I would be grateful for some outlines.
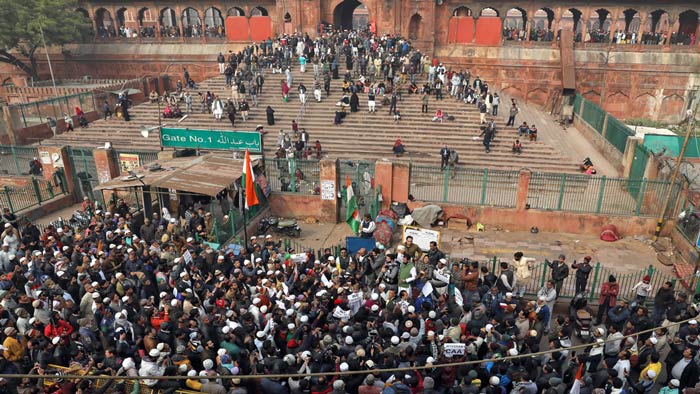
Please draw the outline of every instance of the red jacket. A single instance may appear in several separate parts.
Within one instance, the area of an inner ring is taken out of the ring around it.
[[[58,320],[57,324],[50,324],[45,327],[44,331],[44,335],[49,338],[68,336],[73,332],[73,327],[67,322],[63,320]]]
[[[617,297],[619,293],[620,289],[618,282],[605,282],[602,287],[600,295],[599,304],[603,305],[606,296],[609,296],[609,307],[614,307],[617,302]]]

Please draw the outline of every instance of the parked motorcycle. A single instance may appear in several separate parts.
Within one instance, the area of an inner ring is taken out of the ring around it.
[[[273,232],[287,235],[293,237],[299,237],[302,230],[295,219],[284,219],[269,216],[260,220],[257,230],[258,235],[265,235],[271,228]]]
[[[571,319],[574,323],[574,333],[580,338],[587,340],[591,336],[592,322],[592,313],[588,307],[588,302],[585,293],[579,293],[571,300],[570,307],[570,315]]]

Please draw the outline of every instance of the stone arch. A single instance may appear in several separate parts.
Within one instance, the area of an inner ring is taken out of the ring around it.
[[[103,8],[99,8],[94,14],[95,20],[99,35],[102,37],[113,37],[116,32],[111,14],[107,9]]]
[[[659,107],[659,112],[658,116],[660,120],[672,119],[676,119],[684,112],[685,108],[685,98],[679,94],[673,93],[664,97],[663,97],[661,105]]]
[[[687,10],[679,14],[678,20],[679,24],[679,29],[677,33],[682,36],[678,39],[684,40],[684,44],[689,44],[691,34],[696,34],[698,27],[698,21],[699,15],[697,11],[693,10]]]
[[[579,9],[575,8],[566,9],[562,14],[559,26],[559,30],[568,30],[572,31],[576,34],[580,34],[582,30],[581,21],[583,13]]]
[[[75,12],[79,13],[85,18],[88,20],[90,19],[89,13],[86,9],[79,7],[80,8],[76,8]]]
[[[177,17],[175,12],[172,8],[166,7],[160,11],[160,22],[162,26],[167,27],[177,27],[178,25]]]
[[[539,105],[545,105],[547,102],[549,96],[547,91],[542,88],[538,87],[531,90],[527,92],[526,101],[532,103]]]
[[[552,25],[555,18],[555,12],[547,7],[538,9],[532,17],[531,40],[539,40],[544,36],[544,32],[552,29]]]
[[[202,31],[202,25],[199,13],[199,11],[191,7],[189,7],[182,11],[182,24],[184,35],[184,37],[201,37]]]
[[[205,10],[204,19],[204,24],[209,28],[218,29],[219,27],[224,25],[224,20],[221,11],[215,7],[211,7]]]
[[[243,9],[239,7],[230,7],[227,12],[227,16],[245,16],[245,13]]]
[[[422,38],[422,18],[421,14],[416,13],[411,16],[409,23],[408,31],[408,35],[409,39],[414,40],[418,40],[416,39]]]
[[[501,92],[503,96],[514,97],[523,97],[522,92],[522,91],[519,87],[515,85],[511,85],[501,90]]]
[[[599,103],[600,101],[600,93],[594,90],[590,90],[582,94],[583,97],[590,101],[594,103]]]
[[[148,7],[144,7],[140,9],[139,10],[137,14],[137,19],[139,26],[144,26],[146,22],[147,23],[152,23],[153,21],[153,17],[149,8]]]
[[[617,22],[616,20],[615,30],[621,30],[626,33],[639,33],[641,26],[641,21],[640,14],[637,10],[633,9],[627,9],[622,12]]]
[[[369,23],[369,11],[367,7],[358,0],[343,0],[337,4],[333,10],[333,27],[343,30],[360,29],[365,29]]]
[[[611,24],[610,17],[611,14],[610,11],[604,8],[600,8],[593,11],[590,18],[591,22],[591,26],[592,30],[596,30],[605,32],[610,31]]]
[[[669,13],[662,9],[657,9],[657,10],[650,12],[648,19],[647,26],[645,26],[649,31],[654,33],[658,32],[663,33],[667,32],[670,28]]]
[[[252,9],[251,8],[250,15],[253,16],[269,16],[268,10],[265,8],[261,6],[257,6]]]
[[[630,117],[645,118],[650,117],[650,114],[654,114],[657,100],[653,94],[649,92],[644,93],[639,95],[633,99],[632,104],[629,108],[631,109]]]
[[[528,17],[526,10],[519,7],[515,7],[510,9],[506,13],[505,24],[504,28],[508,28],[513,29],[522,30],[527,28],[527,23]]]
[[[292,17],[290,13],[288,12],[286,12],[283,18],[285,23],[291,23],[292,21]]]
[[[121,29],[121,28],[125,27],[127,18],[127,8],[125,7],[120,7],[116,12],[116,26]]]
[[[473,16],[472,10],[469,8],[465,6],[460,6],[456,8],[452,11],[452,16],[457,17],[462,17]]]
[[[493,7],[486,7],[482,9],[481,10],[479,14],[480,17],[499,17],[500,15],[499,11]]]

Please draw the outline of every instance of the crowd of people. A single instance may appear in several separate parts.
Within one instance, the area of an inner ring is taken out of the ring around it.
[[[1,257],[0,314],[0,374],[26,373],[37,377],[0,379],[2,392],[126,392],[126,383],[112,379],[98,389],[90,379],[62,380],[61,373],[133,377],[135,385],[168,394],[180,389],[213,393],[320,393],[347,394],[490,393],[566,393],[577,381],[578,393],[697,393],[699,374],[698,306],[684,293],[675,291],[669,281],[654,293],[647,276],[635,288],[635,299],[624,299],[613,275],[602,284],[596,323],[589,336],[577,337],[576,315],[556,304],[568,275],[575,275],[576,293],[585,294],[590,290],[591,257],[569,264],[563,254],[549,264],[550,279],[538,290],[533,279],[534,260],[518,252],[501,262],[495,272],[477,261],[448,259],[435,241],[424,251],[408,236],[403,243],[350,252],[346,249],[321,251],[284,249],[282,241],[271,236],[251,237],[245,244],[216,250],[199,235],[209,219],[204,207],[189,207],[182,215],[154,214],[139,226],[135,213],[122,201],[104,210],[86,199],[82,210],[90,218],[85,227],[48,226],[44,231],[4,210]],[[157,376],[184,376],[185,380],[160,380]],[[372,217],[365,217],[363,228],[371,229]],[[578,342],[591,344],[583,349],[574,349]]]

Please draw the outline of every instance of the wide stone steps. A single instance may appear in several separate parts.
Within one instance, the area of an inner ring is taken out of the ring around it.
[[[485,153],[479,133],[479,115],[475,106],[467,105],[448,96],[445,100],[437,101],[431,96],[428,115],[420,112],[420,95],[403,94],[403,99],[397,104],[403,118],[397,122],[388,113],[388,106],[382,106],[378,96],[376,113],[368,113],[365,94],[360,95],[360,112],[349,113],[341,125],[333,126],[333,115],[337,108],[334,103],[342,96],[341,80],[333,80],[330,98],[324,95],[322,102],[316,102],[312,95],[313,73],[300,74],[296,72],[289,102],[282,102],[279,84],[285,75],[268,75],[264,87],[264,93],[258,96],[258,107],[251,107],[250,116],[246,122],[237,118],[235,130],[252,130],[259,124],[264,125],[268,133],[264,138],[266,155],[271,158],[276,149],[277,135],[280,129],[291,131],[291,120],[297,118],[301,107],[295,87],[302,81],[307,87],[307,106],[298,124],[309,132],[311,141],[320,140],[324,156],[332,158],[358,160],[379,160],[383,158],[420,164],[439,165],[439,150],[445,143],[460,153],[460,165],[515,170],[525,167],[535,171],[558,172],[577,172],[577,166],[546,143],[522,140],[524,147],[522,155],[512,155],[511,145],[517,136],[515,129],[500,127],[503,119],[497,119],[499,130],[489,154]],[[87,128],[64,134],[43,142],[44,144],[89,147],[101,146],[109,140],[116,149],[124,151],[156,151],[160,149],[157,132],[152,132],[149,138],[143,138],[140,132],[142,126],[153,127],[158,124],[158,108],[156,104],[145,103],[130,108],[131,122],[124,122],[116,119],[95,121]],[[178,125],[175,119],[161,119],[170,127],[180,127],[233,130],[227,118],[217,122],[211,114],[199,112],[200,105],[195,101],[192,113]],[[229,97],[230,89],[225,87],[224,78],[220,76],[200,83],[197,90],[204,93],[210,91],[224,99]],[[391,149],[396,137],[401,137],[408,153],[400,158],[393,157]],[[437,108],[456,117],[456,121],[432,122],[432,116]],[[268,104],[275,109],[276,125],[267,126],[265,110]]]

